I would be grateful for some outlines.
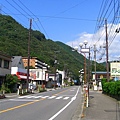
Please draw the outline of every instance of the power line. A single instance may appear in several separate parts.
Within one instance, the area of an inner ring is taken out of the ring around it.
[[[37,18],[35,19],[39,19],[36,17],[37,16],[33,14],[23,3],[19,0],[18,0],[28,11],[35,17]],[[47,33],[42,24],[40,21],[41,20],[38,20],[40,24],[47,36],[49,38],[48,34]],[[39,28],[39,27],[38,26],[38,28]]]

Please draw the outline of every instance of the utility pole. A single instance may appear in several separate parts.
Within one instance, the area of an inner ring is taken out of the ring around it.
[[[96,44],[94,44],[94,65],[95,77],[95,86],[96,84]]]
[[[88,70],[88,83],[90,80],[90,67],[91,69],[90,64],[90,46],[89,49],[89,57]]]
[[[25,92],[28,92],[29,79],[29,72],[30,60],[30,47],[31,35],[31,29],[32,23],[32,19],[30,19],[30,25],[29,32],[28,45],[28,56],[27,69],[27,75],[26,88],[27,91]]]
[[[108,40],[107,27],[107,19],[105,19],[105,26],[106,38],[106,63],[107,75],[107,82],[109,82],[109,69],[108,56]]]
[[[85,85],[87,83],[86,78],[86,54],[84,57],[84,79]]]

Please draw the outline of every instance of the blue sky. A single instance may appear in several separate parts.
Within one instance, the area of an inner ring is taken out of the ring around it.
[[[95,33],[96,28],[96,24],[98,24],[97,18],[100,13],[102,3],[106,4],[103,8],[104,8],[103,10],[106,11],[105,6],[107,8],[107,4],[110,3],[105,3],[105,0],[0,0],[0,13],[12,16],[17,21],[24,26],[24,27],[29,28],[29,19],[33,18],[32,19],[32,29],[41,31],[46,37],[48,39],[50,39],[54,41],[60,41],[73,47],[77,45],[85,40],[88,40],[89,45],[93,47],[93,43],[98,43],[95,45],[99,48],[101,46],[97,46],[104,43],[102,40],[98,41],[99,37],[98,36],[93,39],[93,36],[97,33],[105,31],[102,28]],[[113,53],[113,50],[115,46],[113,41],[110,50],[111,58],[114,53],[114,56],[119,56],[119,54],[117,51]],[[109,19],[113,17],[113,13]],[[117,10],[117,6],[114,10],[114,11]],[[111,22],[107,23],[111,25]],[[112,6],[110,10],[108,11],[112,10]],[[112,1],[116,1],[118,0],[114,0]],[[102,16],[102,11],[101,14]],[[101,52],[100,55],[102,54]]]
[[[97,18],[101,3],[101,0],[56,0],[19,0],[0,0],[2,13],[4,14],[7,13],[7,14],[12,16],[19,22],[26,27],[29,27],[29,22],[27,18],[34,18],[33,23],[34,27],[31,28],[36,29],[38,29],[39,30],[46,35],[46,37],[55,41],[61,41],[65,43],[72,41],[76,38],[78,34],[85,32],[89,33],[93,33],[96,22],[91,20],[96,20]],[[32,15],[21,3],[22,2],[35,16]],[[39,18],[40,22],[41,22],[42,26],[38,23],[36,17]],[[36,26],[35,25],[35,21],[39,26],[39,28]],[[23,9],[29,14],[27,14],[21,9]],[[15,10],[18,9],[19,11]],[[20,14],[23,13],[24,15]],[[42,27],[43,25],[44,29]]]

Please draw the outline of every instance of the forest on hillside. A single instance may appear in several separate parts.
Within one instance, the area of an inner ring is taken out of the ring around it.
[[[59,64],[57,64],[57,69],[61,70],[65,70],[69,72],[67,73],[72,73],[72,77],[74,77],[74,79],[78,78],[80,69],[84,68],[84,56],[76,51],[72,51],[72,48],[69,46],[59,41],[55,42],[54,41],[50,39],[46,39],[44,34],[39,31],[37,31],[31,30],[30,52],[30,57],[37,57],[42,61],[48,64],[52,73],[54,70],[54,62],[56,58]],[[25,28],[11,17],[12,16],[0,15],[0,51],[8,55],[13,56],[21,56],[26,57],[28,54],[28,43],[29,35],[28,37],[29,30]],[[101,64],[97,63],[97,71],[104,71],[105,69],[105,67]],[[91,62],[91,71],[93,70],[94,72],[94,64],[92,60]],[[88,61],[87,59],[87,67],[88,65],[89,59]],[[57,52],[58,51],[60,52]]]

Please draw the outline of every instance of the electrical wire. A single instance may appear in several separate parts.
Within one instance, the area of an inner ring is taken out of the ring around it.
[[[107,19],[111,19],[113,17],[113,19],[111,23],[112,24],[108,24],[109,26],[109,28],[108,37],[112,38],[109,40],[109,48],[111,44],[114,40],[117,34],[114,32],[112,31],[115,31],[116,27],[114,27],[116,23],[117,25],[119,23],[119,19],[116,19],[116,15],[118,15],[119,11],[119,1],[108,0],[106,1],[103,0],[102,3],[102,5],[99,13],[100,19],[102,18]],[[96,43],[96,44],[100,44],[97,42],[101,42],[101,38],[105,37],[104,36],[105,31],[102,36],[99,37]],[[102,25],[103,24],[103,20],[101,23],[101,21],[97,21],[96,26],[99,25]],[[101,53],[100,52],[101,48],[99,51],[100,55]],[[114,16],[112,16],[112,12],[114,15]],[[96,27],[95,30],[98,31],[96,28],[98,27]],[[105,41],[104,39],[103,43]]]
[[[21,0],[18,0],[30,13],[38,20],[45,33],[48,38],[49,38],[48,34],[45,29],[44,27],[36,15],[35,15],[22,3]],[[40,30],[39,26],[38,27]]]

